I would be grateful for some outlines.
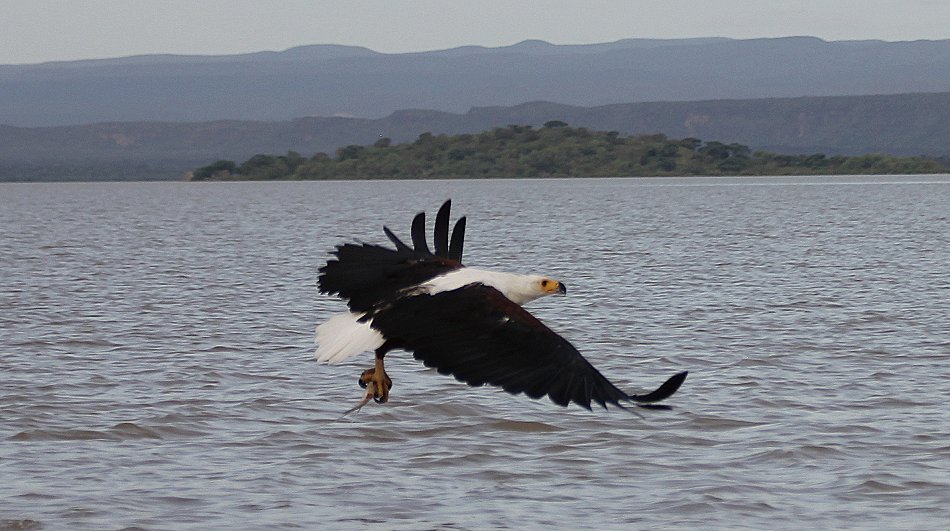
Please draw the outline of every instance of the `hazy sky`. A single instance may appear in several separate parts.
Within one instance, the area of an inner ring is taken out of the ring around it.
[[[830,40],[873,39],[891,40],[950,39],[950,0],[573,0],[420,0],[416,1],[372,0],[320,1],[284,0],[269,2],[255,0],[0,0],[0,64],[25,63],[157,53],[194,54],[225,54],[267,50],[281,50],[298,45],[327,43],[357,45],[388,53],[449,48],[469,44],[502,46],[528,39],[540,39],[559,44],[607,42],[630,37],[669,38],[716,36],[741,38],[810,35]]]

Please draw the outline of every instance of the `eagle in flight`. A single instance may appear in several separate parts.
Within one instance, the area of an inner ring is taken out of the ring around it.
[[[359,384],[368,391],[357,409],[372,397],[379,404],[387,401],[393,383],[384,370],[384,356],[393,349],[405,349],[424,364],[472,386],[495,385],[512,394],[523,393],[534,400],[546,396],[562,407],[572,402],[590,410],[592,401],[604,407],[629,403],[648,407],[673,395],[688,375],[685,371],[671,377],[657,389],[647,394],[628,394],[614,385],[589,363],[572,344],[542,323],[521,306],[543,296],[567,293],[565,284],[547,276],[517,274],[465,267],[462,263],[465,217],[458,219],[449,238],[450,201],[446,201],[437,213],[434,228],[434,252],[427,246],[424,211],[416,215],[411,224],[411,248],[384,226],[383,230],[396,249],[365,243],[347,243],[337,246],[331,259],[319,271],[319,291],[345,299],[350,311],[333,317],[316,328],[317,360],[337,364],[366,351],[375,351],[375,366],[361,373]]]

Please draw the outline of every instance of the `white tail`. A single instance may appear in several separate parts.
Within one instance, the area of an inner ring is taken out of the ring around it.
[[[385,342],[383,336],[366,322],[357,321],[363,315],[350,312],[336,315],[324,323],[316,327],[316,336],[315,340],[318,346],[316,353],[318,361],[334,364],[343,362],[363,352],[375,350]]]

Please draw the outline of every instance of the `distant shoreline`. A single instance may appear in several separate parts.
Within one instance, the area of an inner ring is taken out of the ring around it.
[[[788,174],[766,175],[705,175],[631,176],[520,177],[474,178],[455,178],[429,177],[413,179],[291,179],[276,179],[207,180],[191,181],[180,179],[85,179],[63,180],[14,180],[0,181],[0,186],[6,185],[83,184],[164,184],[187,183],[201,184],[254,183],[302,183],[393,182],[399,181],[410,182],[422,181],[431,182],[478,181],[530,181],[605,180],[630,180],[637,179],[646,180],[653,179],[659,181],[674,179],[739,179],[743,180],[764,179],[774,179],[800,177],[804,179],[830,177],[840,178],[855,177],[943,177],[950,183],[950,170],[939,173],[899,173],[887,174],[883,173],[873,174],[850,173],[834,174]],[[927,180],[923,181],[907,181],[911,183],[923,183],[944,184],[941,180]]]
[[[851,156],[828,156],[824,154],[789,155],[758,151],[737,143],[728,144],[694,138],[671,139],[661,134],[624,136],[615,131],[592,131],[583,127],[571,127],[562,121],[549,121],[540,128],[524,125],[495,128],[478,134],[436,135],[424,133],[413,142],[395,144],[388,138],[381,138],[371,145],[349,145],[338,149],[334,155],[319,153],[307,159],[293,150],[284,155],[258,154],[240,163],[228,160],[220,160],[189,172],[185,178],[190,181],[285,180],[369,180],[502,178],[506,179],[537,178],[744,176],[949,174],[947,161],[923,157],[900,157],[878,154]]]

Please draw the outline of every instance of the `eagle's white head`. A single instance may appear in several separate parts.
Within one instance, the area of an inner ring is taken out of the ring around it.
[[[523,305],[533,300],[549,295],[562,294],[566,294],[566,286],[561,282],[546,276],[534,275],[512,275],[515,277],[520,277],[519,282],[514,283],[505,290],[500,289],[508,298],[519,305]]]
[[[469,284],[480,283],[495,288],[516,304],[522,305],[544,296],[558,294],[566,294],[566,285],[550,277],[538,275],[525,275],[502,272],[489,271],[472,268],[461,268],[431,280],[421,286],[425,292],[432,294],[457,289]]]

